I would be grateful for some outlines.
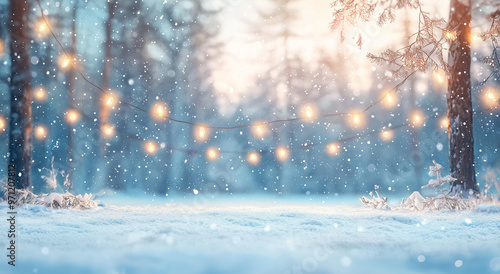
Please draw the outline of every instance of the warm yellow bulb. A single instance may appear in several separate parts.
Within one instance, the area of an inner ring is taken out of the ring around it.
[[[443,76],[438,72],[435,72],[434,74],[436,79],[438,83],[443,83],[445,81]]]
[[[165,103],[161,102],[157,102],[152,106],[151,111],[151,115],[154,120],[159,121],[166,121],[166,119],[164,118],[168,117],[168,109]]]
[[[208,160],[213,161],[217,159],[219,154],[218,150],[215,148],[209,148],[206,152],[206,156]]]
[[[106,93],[108,94],[104,94],[102,98],[102,102],[104,106],[105,107],[109,109],[114,109],[118,103],[119,102],[118,95],[113,93]]]
[[[47,100],[48,96],[48,94],[46,90],[41,86],[35,88],[33,92],[33,97],[34,97],[36,101],[43,102]]]
[[[424,124],[425,120],[424,116],[422,112],[418,110],[416,110],[412,112],[410,116],[410,121],[413,126],[419,128],[417,127],[421,127]]]
[[[109,138],[113,137],[115,134],[115,129],[114,125],[107,123],[103,125],[102,124],[101,130],[104,136],[104,137]]]
[[[255,165],[259,164],[260,160],[260,154],[257,152],[249,152],[247,155],[247,163],[248,161],[251,165]]]
[[[449,124],[449,120],[448,117],[445,117],[441,118],[439,123],[441,127],[446,129],[448,128],[450,123]]]
[[[301,110],[302,116],[303,117],[310,121],[314,120],[316,118],[317,114],[316,108],[312,105],[311,104],[307,104],[303,106],[302,106]]]
[[[330,143],[326,146],[326,150],[327,154],[331,156],[335,156],[339,154],[340,150],[340,145],[337,143]]]
[[[39,20],[37,24],[36,25],[36,29],[40,37],[46,36],[49,32],[49,28],[47,24],[43,20]]]
[[[487,110],[492,110],[498,108],[499,106],[498,98],[500,94],[500,92],[496,89],[492,87],[489,87],[482,92],[481,101],[483,108]]]
[[[210,132],[209,128],[202,126],[197,126],[194,130],[194,136],[195,140],[202,142],[203,142],[209,139],[210,135],[209,132]]]
[[[144,149],[147,154],[151,154],[151,155],[156,153],[158,149],[158,145],[155,142],[151,141],[146,141],[144,144]]]
[[[360,128],[364,121],[363,116],[361,113],[352,113],[348,115],[347,116],[347,121],[348,125],[352,128],[358,129]]]
[[[380,138],[384,141],[389,141],[393,139],[394,134],[392,130],[382,130],[380,134]]]
[[[66,114],[66,121],[70,124],[72,125],[78,123],[80,119],[80,114],[77,110],[73,109],[69,109]]]
[[[44,126],[40,125],[35,127],[34,132],[35,138],[38,140],[43,140],[47,138],[48,132],[48,131]]]
[[[69,68],[71,64],[71,60],[68,56],[64,55],[61,55],[58,59],[58,64],[61,69],[65,69]]]
[[[283,162],[287,160],[288,160],[289,156],[289,152],[287,148],[285,147],[278,147],[275,152],[276,156],[279,161]]]
[[[1,132],[5,131],[6,127],[6,122],[5,118],[1,115],[0,116],[0,131],[3,131]]]
[[[3,40],[0,40],[0,58],[4,53],[4,46],[5,48]]]
[[[251,132],[254,137],[259,138],[264,138],[268,133],[268,129],[266,125],[259,122],[258,122],[253,126],[251,128]]]
[[[386,92],[383,97],[382,104],[385,108],[389,109],[394,107],[396,106],[398,102],[398,98],[389,92]]]

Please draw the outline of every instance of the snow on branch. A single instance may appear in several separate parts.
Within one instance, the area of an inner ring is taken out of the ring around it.
[[[371,199],[367,198],[364,196],[359,198],[364,204],[369,206],[373,208],[382,209],[388,209],[387,201],[387,197],[380,195],[378,191],[379,187],[378,185],[374,185],[374,190],[376,194],[376,196],[371,192],[368,194],[373,198]]]
[[[60,172],[53,167],[53,161],[50,169],[45,169],[48,171],[48,175],[42,177],[46,184],[47,188],[50,192],[47,194],[43,193],[38,195],[34,194],[31,190],[23,189],[16,189],[15,198],[15,207],[20,207],[27,204],[40,205],[56,209],[90,209],[98,206],[99,200],[92,200],[92,194],[76,195],[69,193],[69,188],[72,186],[68,176],[64,172]],[[60,173],[64,180],[63,184],[66,188],[66,193],[61,193],[55,192],[57,188],[61,188],[58,183],[57,177]],[[4,199],[7,200],[8,191],[7,180],[0,181],[0,189],[4,194]]]

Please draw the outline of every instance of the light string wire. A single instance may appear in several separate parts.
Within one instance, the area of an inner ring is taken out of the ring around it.
[[[68,60],[71,60],[70,64],[73,68],[82,78],[86,82],[104,94],[110,96],[118,102],[154,116],[164,118],[173,122],[185,124],[197,127],[220,130],[227,130],[260,126],[304,120],[308,120],[321,118],[343,116],[351,116],[364,114],[366,112],[374,106],[380,104],[386,96],[393,92],[398,93],[399,88],[405,83],[407,79],[417,72],[416,70],[408,74],[400,83],[389,90],[378,100],[372,103],[359,112],[349,112],[335,113],[316,115],[312,117],[300,116],[300,117],[285,119],[280,119],[248,124],[243,124],[232,126],[217,126],[198,123],[177,119],[170,116],[159,114],[123,100],[105,90],[93,82],[78,68],[76,58],[70,56],[48,23],[45,16],[41,5],[40,0],[36,0],[40,9],[42,20],[50,32],[52,37],[54,38]]]
[[[409,78],[415,74],[418,70],[415,70],[408,74],[396,85],[387,91],[377,100],[366,107],[362,111],[356,112],[346,112],[323,114],[305,117],[303,116],[294,118],[273,120],[255,123],[235,125],[236,126],[218,126],[203,124],[177,119],[170,116],[159,114],[123,100],[108,92],[93,82],[86,76],[83,73],[77,66],[76,58],[70,56],[46,20],[40,0],[36,0],[37,4],[40,9],[41,16],[44,23],[68,60],[72,60],[70,63],[73,68],[82,78],[86,82],[100,91],[105,95],[110,96],[118,102],[154,116],[163,118],[178,123],[185,124],[197,127],[213,129],[226,130],[259,126],[303,120],[310,120],[312,119],[342,116],[351,116],[364,114],[373,107],[383,102],[386,97],[392,93],[399,94],[400,88]],[[426,62],[430,59],[433,52],[437,49],[437,45],[435,45],[428,54]],[[439,44],[445,37],[443,36],[438,41]],[[458,25],[451,29],[456,29]]]

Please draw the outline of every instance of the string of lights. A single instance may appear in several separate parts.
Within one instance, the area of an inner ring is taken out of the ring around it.
[[[69,55],[62,44],[53,31],[48,22],[42,9],[41,2],[37,0],[42,17],[38,28],[40,32],[46,33],[48,31],[55,40],[65,55],[58,59],[59,66],[64,69],[70,66],[89,84],[97,89],[104,94],[103,99],[103,103],[104,107],[113,108],[119,103],[132,107],[142,112],[150,114],[152,118],[158,121],[166,119],[171,121],[190,125],[195,127],[195,138],[199,141],[206,141],[209,137],[210,129],[226,130],[251,127],[252,132],[255,136],[262,137],[267,134],[268,130],[266,126],[272,124],[290,122],[301,120],[310,120],[327,117],[345,116],[349,116],[350,121],[355,127],[362,123],[363,118],[362,115],[373,107],[383,102],[386,107],[392,107],[396,105],[398,97],[393,95],[393,93],[398,94],[400,87],[405,83],[407,79],[415,74],[416,70],[406,75],[404,79],[391,89],[387,91],[377,100],[358,112],[341,112],[318,115],[313,106],[305,106],[302,111],[303,116],[286,119],[281,119],[248,124],[243,124],[231,126],[219,126],[209,125],[176,119],[166,114],[169,113],[167,105],[162,102],[156,102],[149,110],[131,103],[122,100],[111,91],[106,91],[83,74],[79,68],[75,58]],[[74,109],[71,109],[66,112],[66,121],[70,124],[74,124],[80,120],[80,112]],[[109,138],[115,135],[115,129],[113,125],[106,123],[100,128],[105,138]],[[42,87],[38,87],[34,92],[34,98],[41,101],[47,99],[47,93]],[[410,120],[413,125],[423,123],[422,114],[418,110],[411,114]],[[47,129],[42,126],[35,128],[35,138],[38,131],[42,137],[46,136]],[[491,90],[485,97],[497,103],[496,96],[495,96]],[[445,78],[436,71],[435,73],[436,77],[439,82],[444,82]],[[444,39],[454,39],[447,31],[440,40]],[[428,59],[436,47],[436,45],[430,52]],[[0,119],[0,126],[6,123]]]
[[[352,116],[354,121],[359,120],[359,116],[365,113],[373,107],[384,101],[392,93],[398,93],[399,89],[407,79],[416,73],[417,71],[410,72],[399,84],[386,91],[384,95],[377,100],[358,112],[341,112],[325,114],[317,114],[312,111],[306,111],[304,116],[285,119],[280,119],[255,123],[244,124],[229,126],[220,126],[203,124],[177,119],[168,115],[168,110],[164,103],[158,102],[149,110],[145,108],[123,100],[109,91],[107,91],[92,81],[86,76],[82,72],[77,65],[76,59],[69,54],[53,31],[44,14],[40,1],[36,0],[40,10],[41,16],[43,23],[41,27],[43,31],[49,31],[51,35],[55,40],[63,52],[64,56],[58,60],[59,65],[64,68],[71,66],[82,78],[86,82],[104,94],[106,104],[110,106],[119,103],[136,109],[142,112],[147,113],[153,117],[166,119],[173,122],[185,124],[200,128],[201,132],[208,130],[206,129],[227,130],[263,126],[273,124],[315,119],[331,117],[348,116]]]

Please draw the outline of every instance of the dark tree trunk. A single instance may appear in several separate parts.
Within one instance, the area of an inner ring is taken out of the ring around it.
[[[73,183],[73,174],[74,168],[73,164],[74,160],[73,158],[74,152],[74,134],[73,130],[74,126],[70,123],[68,127],[68,164],[67,175],[71,183]],[[75,110],[74,98],[75,88],[75,68],[71,65],[69,69],[68,80],[68,89],[69,109]],[[78,2],[76,2],[73,7],[72,17],[71,34],[71,41],[70,58],[76,58],[76,49],[77,45],[76,36],[76,13]]]
[[[470,34],[471,8],[470,1],[456,0],[451,0],[450,5],[450,28],[457,32],[457,39],[450,41],[449,62],[450,76],[449,80],[447,97],[449,126],[448,130],[449,138],[449,152],[450,174],[458,180],[453,182],[451,188],[452,193],[459,194],[462,190],[467,195],[470,190],[477,192],[478,190],[475,177],[474,158],[473,115],[471,97],[470,64],[471,66],[470,43]]]
[[[32,146],[32,141],[31,137],[32,131],[31,87],[30,78],[30,59],[28,27],[28,21],[29,7],[28,0],[10,0],[10,46],[11,66],[10,89],[11,98],[10,109],[9,155],[10,163],[16,165],[16,171],[22,174],[16,183],[16,188],[21,189],[30,189],[32,185],[31,180]]]

